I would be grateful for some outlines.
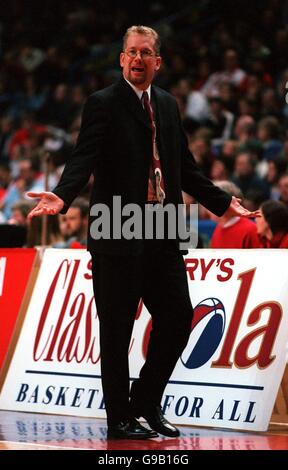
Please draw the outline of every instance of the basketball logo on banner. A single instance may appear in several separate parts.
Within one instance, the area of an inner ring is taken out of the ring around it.
[[[192,369],[200,367],[210,359],[219,345],[225,329],[225,322],[226,318],[224,305],[218,298],[207,298],[199,303],[195,308],[191,328],[191,334],[187,345],[181,356],[181,360],[184,366],[189,369]]]

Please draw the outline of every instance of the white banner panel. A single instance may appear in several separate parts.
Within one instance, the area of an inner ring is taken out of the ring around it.
[[[163,397],[162,405],[167,418],[177,424],[187,424],[263,431],[267,429],[275,399],[285,366],[286,346],[288,338],[288,271],[282,271],[281,266],[288,266],[288,250],[192,250],[185,258],[191,298],[195,311],[189,341],[178,362]],[[97,312],[93,301],[90,254],[82,250],[56,250],[48,249],[45,253],[41,267],[22,330],[0,397],[0,408],[14,410],[97,417],[105,417],[105,412],[100,377],[100,356]],[[144,306],[140,304],[138,310],[130,346],[130,369],[132,378],[136,378],[144,361],[150,330],[150,317]]]

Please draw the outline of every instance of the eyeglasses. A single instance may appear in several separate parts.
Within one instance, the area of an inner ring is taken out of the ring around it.
[[[138,54],[138,52],[143,60],[148,59],[154,57],[156,57],[156,54],[151,51],[147,49],[141,50],[131,49],[127,51],[123,51],[131,58],[136,58]]]

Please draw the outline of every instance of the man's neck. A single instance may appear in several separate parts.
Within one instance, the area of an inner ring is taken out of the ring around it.
[[[123,76],[125,80],[131,87],[132,88],[139,98],[141,100],[143,92],[146,91],[147,91],[150,100],[151,98],[151,83],[149,86],[146,90],[143,90],[137,87],[128,80],[126,79],[124,75]]]

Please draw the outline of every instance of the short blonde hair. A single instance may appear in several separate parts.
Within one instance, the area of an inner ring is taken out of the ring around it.
[[[229,180],[224,180],[222,181],[213,181],[214,185],[218,187],[230,195],[238,198],[243,199],[243,194],[241,190],[236,184]]]
[[[123,38],[123,49],[125,49],[126,48],[127,40],[130,34],[141,34],[147,36],[151,36],[154,40],[154,48],[157,55],[160,55],[160,51],[161,43],[160,37],[157,32],[153,29],[149,27],[140,25],[135,25],[128,28]]]

